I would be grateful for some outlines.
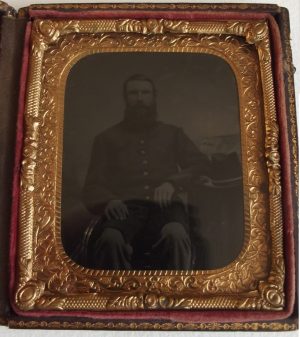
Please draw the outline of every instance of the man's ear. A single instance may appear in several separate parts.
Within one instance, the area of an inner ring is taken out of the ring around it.
[[[127,95],[125,91],[123,91],[123,100],[126,105],[127,105]]]
[[[154,86],[152,87],[153,91],[153,95],[155,99],[158,97],[158,93],[155,87]]]

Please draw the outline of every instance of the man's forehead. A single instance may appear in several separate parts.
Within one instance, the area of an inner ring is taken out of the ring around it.
[[[153,86],[152,85],[149,81],[145,80],[130,80],[127,84],[126,86],[127,90],[140,89],[148,89],[153,90]]]

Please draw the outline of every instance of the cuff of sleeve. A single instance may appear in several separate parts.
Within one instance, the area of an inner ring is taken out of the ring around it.
[[[177,183],[173,180],[171,179],[169,179],[165,182],[171,183],[175,190],[174,192],[175,194],[184,192],[186,190],[181,185]]]

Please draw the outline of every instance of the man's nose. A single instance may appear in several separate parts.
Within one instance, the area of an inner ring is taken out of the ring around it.
[[[142,101],[142,97],[143,99],[142,94],[142,93],[140,90],[137,94],[137,97],[138,101]]]

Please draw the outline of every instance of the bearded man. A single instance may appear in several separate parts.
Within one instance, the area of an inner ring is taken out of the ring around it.
[[[143,75],[133,75],[124,82],[124,97],[126,106],[123,120],[100,134],[95,138],[89,167],[84,189],[84,200],[87,207],[92,213],[100,216],[92,237],[90,250],[93,267],[99,269],[114,269],[125,270],[132,269],[132,258],[134,251],[133,241],[143,232],[144,237],[151,238],[151,250],[159,259],[159,264],[155,269],[176,269],[187,270],[191,268],[191,245],[189,225],[189,218],[186,206],[180,197],[183,192],[187,195],[195,177],[201,175],[206,175],[208,168],[208,160],[185,134],[181,128],[163,123],[157,119],[156,98],[156,91],[152,80]]]

